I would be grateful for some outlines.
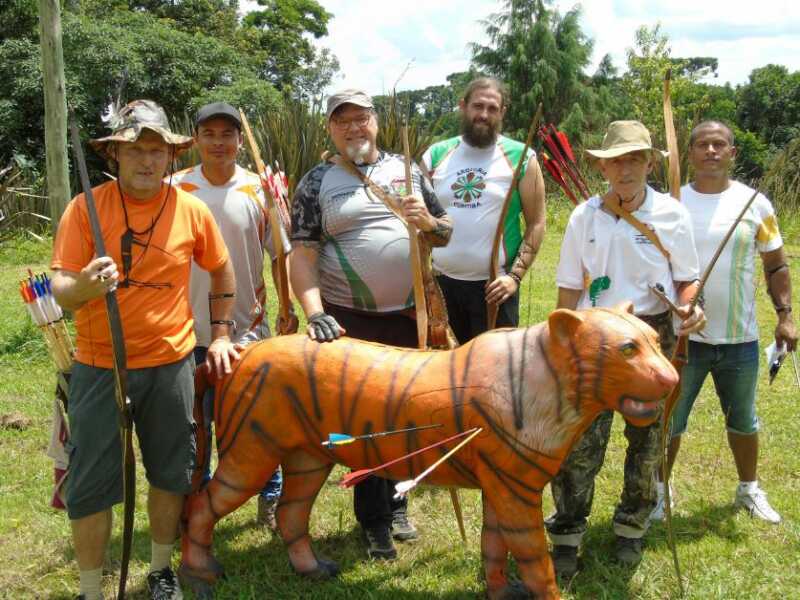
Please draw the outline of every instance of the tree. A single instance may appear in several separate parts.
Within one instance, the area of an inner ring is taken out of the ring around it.
[[[574,8],[561,17],[558,12],[548,7],[553,0],[504,0],[504,12],[494,13],[482,22],[489,37],[489,45],[472,44],[472,62],[475,67],[505,82],[509,87],[511,102],[506,115],[506,124],[508,129],[524,136],[537,104],[543,102],[547,120],[558,122],[569,119],[584,124],[586,109],[591,101],[592,91],[586,87],[587,79],[582,71],[589,63],[593,44],[583,33],[579,25],[580,7]]]
[[[262,9],[248,13],[243,20],[243,29],[240,43],[245,43],[258,53],[258,61],[261,77],[273,84],[279,90],[297,85],[305,70],[316,69],[324,74],[332,65],[329,54],[325,57],[320,57],[321,51],[316,50],[307,36],[317,39],[327,35],[327,23],[333,15],[329,13],[315,0],[257,0]],[[319,91],[306,89],[304,93]],[[335,65],[338,71],[338,60]]]
[[[800,136],[800,70],[790,73],[786,67],[772,64],[751,71],[749,82],[737,89],[737,119],[743,128],[754,132],[775,150],[782,148],[791,140]]]

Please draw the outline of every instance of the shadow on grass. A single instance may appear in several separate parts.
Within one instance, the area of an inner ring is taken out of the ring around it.
[[[731,504],[725,505],[705,505],[702,510],[691,514],[673,513],[672,526],[677,546],[692,544],[706,537],[712,537],[734,543],[744,541],[747,535],[740,531],[739,525],[734,517],[736,510]],[[646,547],[657,549],[664,549],[668,544],[667,532],[665,523],[655,523],[648,534]]]

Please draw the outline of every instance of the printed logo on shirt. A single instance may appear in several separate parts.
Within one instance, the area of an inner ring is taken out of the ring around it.
[[[479,201],[486,187],[485,178],[487,173],[484,169],[478,168],[466,168],[457,172],[457,180],[450,186],[456,199],[451,206],[462,208],[476,208],[482,205]]]
[[[406,188],[406,184],[405,177],[401,178],[396,178],[392,180],[388,189],[385,188],[388,193],[393,194],[399,196],[407,196]]]
[[[637,232],[634,238],[634,243],[638,244],[642,244],[653,245],[653,243],[648,237],[641,233]],[[655,234],[655,228],[651,224],[647,223],[642,224]]]

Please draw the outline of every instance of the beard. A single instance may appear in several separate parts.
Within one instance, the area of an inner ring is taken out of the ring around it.
[[[363,164],[366,162],[366,158],[369,154],[372,148],[371,143],[367,140],[364,141],[353,145],[348,145],[346,149],[346,153],[349,159],[356,164]]]
[[[502,124],[500,120],[493,122],[476,122],[470,119],[466,115],[462,115],[461,124],[461,128],[462,134],[466,142],[472,146],[480,148],[485,148],[495,143]]]

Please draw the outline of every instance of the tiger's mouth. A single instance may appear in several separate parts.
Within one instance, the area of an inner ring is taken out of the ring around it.
[[[661,400],[657,400],[649,401],[629,395],[622,395],[619,400],[619,411],[625,416],[640,419],[653,419],[657,416]]]

